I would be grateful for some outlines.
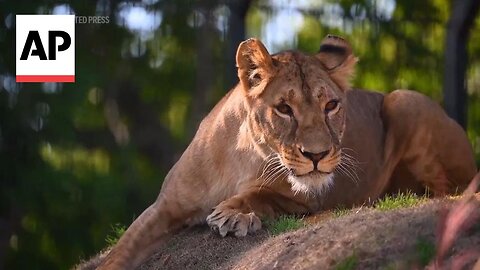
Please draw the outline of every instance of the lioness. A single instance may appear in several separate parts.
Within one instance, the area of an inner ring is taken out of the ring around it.
[[[350,90],[349,84],[357,60],[347,42],[342,38],[329,35],[324,40],[317,55],[307,55],[293,50],[270,55],[258,39],[249,39],[239,45],[236,58],[240,83],[222,99],[202,122],[193,140],[181,157],[167,175],[157,200],[136,219],[102,262],[98,269],[133,269],[162,245],[166,236],[183,226],[204,222],[224,236],[230,233],[236,236],[244,236],[261,228],[260,218],[276,216],[280,214],[307,214],[338,206],[358,205],[375,200],[386,193],[409,189],[420,193],[427,186],[435,196],[462,190],[477,171],[471,147],[463,130],[435,103],[423,95],[407,90],[397,90],[387,95],[359,90]]]

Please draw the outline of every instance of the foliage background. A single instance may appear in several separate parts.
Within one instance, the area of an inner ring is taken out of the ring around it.
[[[270,52],[295,48],[314,54],[326,33],[341,34],[349,40],[360,59],[354,83],[356,87],[386,92],[399,88],[415,89],[442,103],[442,92],[446,27],[452,8],[449,0],[403,0],[280,1],[268,0],[246,1],[143,0],[139,1],[102,0],[91,1],[25,0],[11,1],[0,0],[0,269],[64,269],[106,247],[105,239],[116,223],[128,224],[148,205],[155,200],[165,174],[187,145],[201,119],[235,82],[234,53],[239,40],[254,36],[263,40]],[[109,16],[109,24],[76,24],[76,84],[43,83],[15,84],[15,14],[57,14],[72,13],[85,16]],[[466,83],[468,87],[468,134],[480,161],[480,20],[478,16],[470,32],[468,68]]]

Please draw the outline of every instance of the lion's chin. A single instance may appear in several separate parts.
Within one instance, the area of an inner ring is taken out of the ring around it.
[[[327,190],[333,185],[333,181],[334,175],[333,173],[324,173],[315,171],[304,175],[298,176],[292,174],[288,176],[288,182],[292,185],[291,188],[295,193],[303,192],[304,193],[311,193],[320,195]]]

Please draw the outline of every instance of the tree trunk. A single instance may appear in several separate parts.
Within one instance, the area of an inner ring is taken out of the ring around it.
[[[466,120],[467,104],[467,92],[465,80],[466,67],[467,63],[467,44],[469,33],[480,5],[480,0],[455,0],[453,3],[452,13],[447,26],[447,31],[445,57],[444,86],[444,104],[447,114],[459,123],[462,127],[466,128],[467,118]]]
[[[218,39],[215,33],[213,10],[216,1],[205,1],[200,3],[200,7],[196,10],[202,14],[204,19],[197,32],[196,39],[196,49],[197,61],[195,87],[192,96],[191,108],[189,121],[187,129],[188,138],[192,138],[196,131],[201,120],[203,119],[207,112],[208,99],[213,91],[215,75],[215,61],[213,52],[215,43]]]
[[[228,21],[228,30],[226,44],[227,42],[226,59],[226,90],[232,88],[238,81],[236,66],[236,61],[235,57],[237,48],[240,42],[242,42],[245,38],[245,18],[251,3],[251,0],[231,0],[226,2],[230,11],[230,15]]]

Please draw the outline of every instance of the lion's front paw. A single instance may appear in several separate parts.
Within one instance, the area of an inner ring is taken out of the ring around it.
[[[251,233],[261,229],[261,221],[253,212],[246,214],[241,213],[234,209],[222,209],[222,207],[217,207],[207,218],[206,220],[209,226],[214,230],[219,232],[222,237],[226,236],[228,232],[232,232],[237,237],[242,237],[247,235],[247,233]]]

